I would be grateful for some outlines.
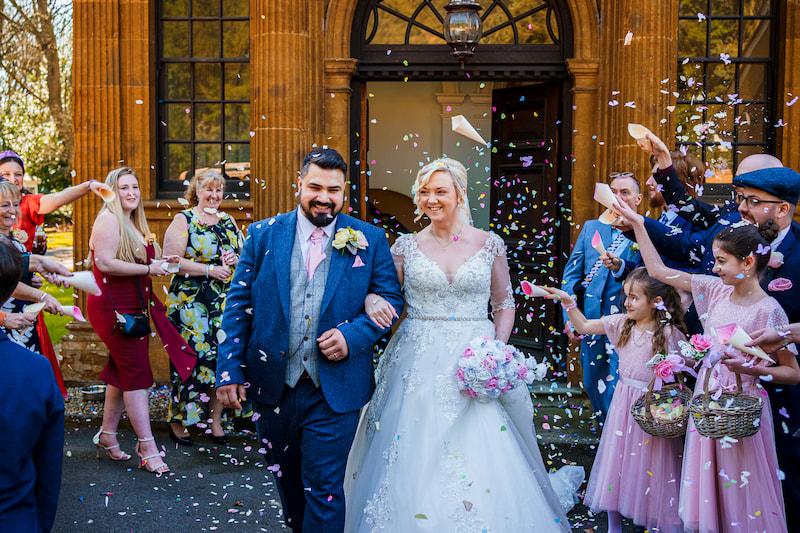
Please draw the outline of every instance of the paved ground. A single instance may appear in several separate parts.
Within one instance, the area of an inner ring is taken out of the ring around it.
[[[156,426],[154,432],[160,445],[166,448],[166,460],[176,473],[159,478],[138,468],[135,459],[125,463],[97,460],[91,440],[96,425],[74,420],[67,423],[64,468],[60,502],[54,532],[157,532],[161,533],[207,531],[268,532],[290,531],[281,525],[281,509],[271,475],[265,469],[255,446],[255,438],[242,435],[233,437],[229,446],[220,446],[204,441],[194,447],[177,449],[167,436],[166,425]],[[122,448],[133,455],[134,435],[129,426],[123,425],[121,436]]]
[[[126,463],[115,463],[106,459],[96,460],[91,438],[98,424],[94,419],[68,419],[61,496],[54,532],[111,532],[152,533],[221,531],[252,532],[287,532],[281,521],[282,512],[274,483],[257,452],[256,439],[245,432],[232,437],[229,445],[222,447],[200,438],[194,448],[178,448],[167,438],[167,424],[157,424],[154,429],[157,440],[166,450],[166,458],[174,473],[160,478],[138,469],[134,459]],[[591,468],[591,449],[582,445],[558,445],[548,444],[542,447],[543,457],[557,465],[565,457]],[[576,531],[584,531],[594,526],[596,521],[581,505],[570,513],[570,520]],[[133,454],[134,434],[125,422],[120,436],[123,449]],[[605,517],[600,515],[597,532],[605,531]]]

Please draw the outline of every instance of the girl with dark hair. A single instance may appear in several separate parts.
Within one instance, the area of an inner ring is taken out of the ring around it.
[[[646,266],[651,276],[680,290],[690,290],[705,332],[713,339],[711,350],[724,354],[720,364],[702,369],[698,377],[695,395],[702,393],[705,373],[712,372],[709,390],[733,390],[736,386],[736,374],[740,375],[744,393],[762,398],[765,404],[760,417],[760,432],[739,441],[709,439],[700,435],[690,419],[684,451],[679,511],[685,530],[709,532],[723,531],[738,527],[754,531],[787,532],[769,398],[759,383],[759,379],[793,385],[800,381],[800,372],[793,346],[775,352],[776,366],[768,366],[766,361],[746,355],[722,344],[714,333],[717,328],[735,323],[749,334],[766,327],[781,327],[787,324],[787,317],[781,306],[760,287],[759,277],[769,262],[770,244],[777,234],[777,225],[769,221],[760,228],[745,222],[736,223],[719,233],[713,241],[714,273],[718,276],[696,275],[665,267],[645,229],[643,217],[624,206],[618,206],[619,211],[634,230]]]
[[[647,434],[634,422],[630,408],[647,387],[654,372],[646,365],[655,355],[679,352],[678,341],[685,339],[686,329],[682,319],[684,312],[680,297],[674,288],[649,276],[645,268],[637,268],[628,275],[623,285],[626,312],[604,316],[599,319],[587,319],[578,308],[574,298],[561,289],[545,288],[554,298],[560,300],[576,332],[580,334],[606,335],[619,355],[619,380],[613,394],[583,503],[596,512],[606,511],[608,515],[608,529],[610,533],[621,533],[621,517],[625,516],[641,527],[654,528],[662,532],[683,530],[678,512],[678,502],[682,449],[682,439],[657,438]]]

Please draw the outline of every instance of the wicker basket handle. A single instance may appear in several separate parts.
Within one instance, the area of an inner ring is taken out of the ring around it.
[[[703,390],[705,397],[705,403],[707,406],[710,400],[709,385],[710,377],[714,367],[710,367],[705,369],[704,381]],[[731,393],[737,395],[743,393],[743,387],[741,377],[739,373],[734,372],[735,376],[736,383],[737,389]],[[721,364],[721,360],[720,362],[716,364]]]

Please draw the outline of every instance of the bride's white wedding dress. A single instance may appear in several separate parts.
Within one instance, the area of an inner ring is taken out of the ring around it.
[[[490,234],[484,245],[461,265],[450,281],[437,263],[422,253],[412,235],[401,236],[391,250],[402,271],[408,313],[383,355],[376,371],[377,388],[362,417],[348,462],[345,483],[347,502],[346,532],[526,532],[571,531],[563,510],[572,506],[574,493],[584,477],[581,466],[559,471],[556,495],[542,461],[533,426],[533,406],[526,387],[516,387],[500,401],[478,402],[459,393],[455,377],[456,364],[467,342],[478,336],[495,336],[495,325],[486,317],[490,302],[494,312],[514,307],[504,243],[496,234]],[[507,336],[513,325],[505,323],[501,336]]]

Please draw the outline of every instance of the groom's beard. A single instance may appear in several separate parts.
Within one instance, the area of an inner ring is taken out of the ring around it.
[[[337,215],[341,212],[341,208],[337,211],[335,204],[331,202],[327,203],[312,201],[309,205],[309,209],[306,209],[301,203],[301,209],[308,220],[316,227],[324,227],[329,225]],[[314,214],[309,210],[316,207],[321,207],[330,209],[332,214],[322,213],[324,214]]]

